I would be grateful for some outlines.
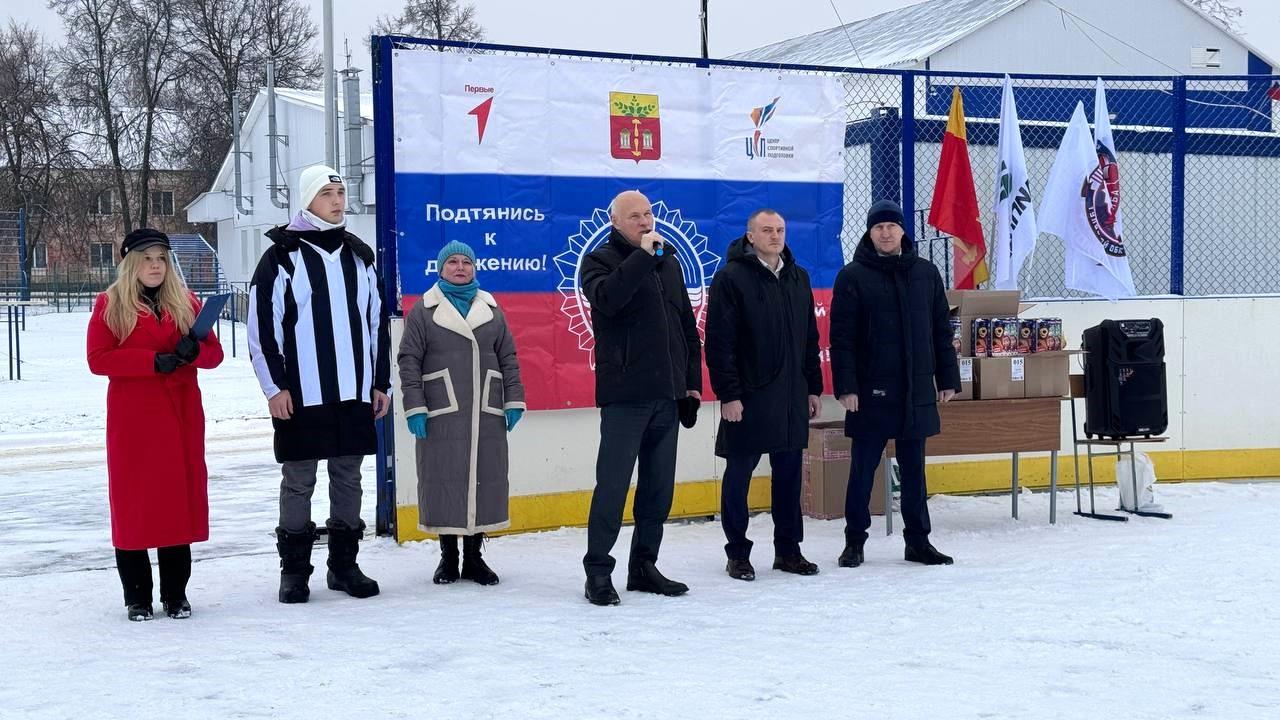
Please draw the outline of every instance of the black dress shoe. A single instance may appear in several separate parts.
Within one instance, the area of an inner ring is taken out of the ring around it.
[[[800,575],[807,576],[815,575],[819,573],[819,569],[817,565],[808,561],[801,554],[797,553],[796,554],[777,557],[773,564],[773,569],[780,570],[784,572]]]
[[[643,561],[629,570],[626,588],[629,591],[637,591],[663,595],[670,597],[682,595],[688,592],[689,588],[683,583],[671,580],[663,576],[652,561]]]
[[[620,599],[612,583],[610,576],[606,575],[587,576],[584,596],[592,605],[603,606],[619,605]]]
[[[904,552],[904,557],[906,561],[929,565],[950,565],[954,562],[953,558],[941,553],[929,543],[907,545]]]
[[[755,571],[749,560],[744,558],[740,559],[731,558],[727,561],[726,570],[730,577],[737,580],[752,581],[755,579]]]
[[[864,548],[862,543],[848,543],[839,557],[838,562],[839,567],[846,568],[855,568],[864,563]]]

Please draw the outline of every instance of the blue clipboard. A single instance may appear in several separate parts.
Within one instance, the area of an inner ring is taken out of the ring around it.
[[[231,294],[220,294],[207,297],[200,312],[195,320],[191,329],[191,334],[195,339],[203,341],[209,334],[229,299]]]

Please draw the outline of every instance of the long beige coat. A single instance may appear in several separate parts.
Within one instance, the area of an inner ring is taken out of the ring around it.
[[[408,315],[398,356],[404,416],[427,414],[428,438],[416,440],[420,529],[437,534],[471,534],[509,527],[508,451],[504,409],[526,408],[514,341],[492,294],[478,291],[464,319],[436,286],[432,287]]]

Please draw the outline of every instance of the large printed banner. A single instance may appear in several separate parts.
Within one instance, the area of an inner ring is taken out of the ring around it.
[[[706,290],[729,244],[744,233],[747,215],[761,207],[775,208],[787,218],[787,241],[800,264],[810,271],[823,310],[841,264],[843,111],[838,81],[826,76],[521,57],[398,51],[394,60],[395,182],[399,291],[405,312],[438,280],[434,258],[451,239],[466,242],[477,251],[479,285],[496,295],[515,334],[530,409],[591,407],[594,390],[590,310],[577,284],[581,258],[609,237],[608,202],[623,189],[640,189],[653,202],[658,232],[668,239],[684,266],[686,286],[701,328],[705,316]]]

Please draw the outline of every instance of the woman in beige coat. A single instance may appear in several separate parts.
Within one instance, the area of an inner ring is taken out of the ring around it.
[[[440,278],[408,315],[398,355],[402,400],[407,424],[416,441],[420,529],[440,535],[442,556],[432,581],[443,585],[464,578],[488,586],[500,580],[481,558],[481,545],[485,532],[508,527],[508,449],[505,435],[515,427],[526,407],[513,337],[493,296],[479,289],[475,277],[475,254],[469,246],[453,240],[442,249],[437,260]],[[462,567],[459,571],[458,535],[463,535]]]

